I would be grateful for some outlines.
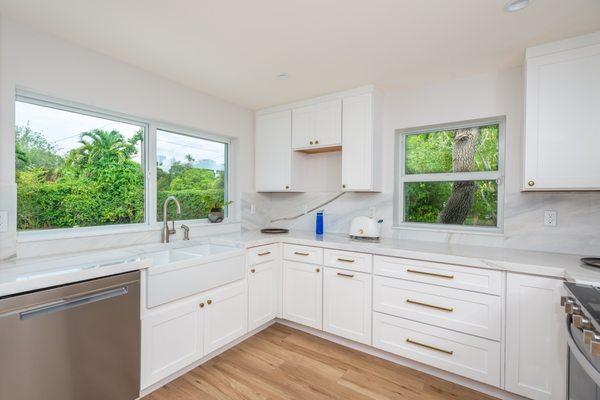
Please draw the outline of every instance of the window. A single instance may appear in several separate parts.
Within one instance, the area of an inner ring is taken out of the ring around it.
[[[162,130],[157,130],[157,221],[163,221],[162,209],[165,199],[170,195],[176,196],[181,204],[181,214],[176,216],[171,214],[169,219],[175,218],[182,220],[206,218],[211,209],[224,207],[226,201],[227,161],[227,143],[219,142]],[[170,209],[170,213],[174,213],[174,209]]]
[[[27,230],[141,223],[145,221],[144,209],[145,202],[144,145],[146,126],[100,114],[90,113],[72,108],[60,106],[18,96],[15,106],[17,204],[18,230]]]
[[[91,227],[140,224],[152,225],[163,221],[162,206],[168,196],[175,195],[181,204],[181,214],[176,214],[174,205],[169,206],[169,217],[173,220],[203,220],[213,208],[222,208],[227,214],[229,149],[229,139],[178,128],[168,128],[163,124],[131,118],[113,112],[99,111],[18,90],[15,105],[15,141],[18,232],[62,228]]]
[[[464,229],[499,230],[502,226],[502,213],[503,185],[502,180],[503,162],[504,118],[495,118],[454,124],[402,130],[397,132],[399,146],[397,159],[399,175],[397,182],[398,201],[396,212],[397,225],[420,227],[431,226],[453,228],[465,226],[470,227]]]

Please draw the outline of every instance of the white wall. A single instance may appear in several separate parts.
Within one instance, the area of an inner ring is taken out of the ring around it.
[[[521,176],[523,121],[523,84],[521,67],[434,84],[415,90],[400,90],[387,92],[385,96],[384,115],[383,194],[347,194],[326,208],[326,231],[346,233],[352,216],[367,214],[369,207],[377,207],[377,216],[384,219],[383,234],[390,237],[469,244],[476,244],[582,254],[600,254],[600,192],[574,193],[523,193],[519,192]],[[398,129],[496,116],[506,115],[505,219],[503,235],[481,235],[408,230],[392,230],[394,175],[394,131]],[[335,194],[331,192],[301,194],[272,194],[271,219],[301,213],[305,205],[313,206]],[[295,221],[279,224],[300,229],[314,229],[314,216],[310,215]],[[556,210],[558,214],[558,227],[543,227],[543,210]],[[337,172],[324,172],[320,175],[326,177]],[[323,179],[316,175],[314,179]]]
[[[0,210],[10,210],[10,230],[8,234],[0,234],[0,260],[15,253],[15,224],[14,123],[14,104],[15,88],[20,88],[46,95],[138,117],[170,123],[234,138],[237,155],[235,170],[237,199],[241,198],[240,193],[253,191],[253,113],[249,110],[185,87],[156,75],[6,19],[2,18],[0,22]]]

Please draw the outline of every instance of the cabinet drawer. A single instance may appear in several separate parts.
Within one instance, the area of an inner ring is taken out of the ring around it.
[[[248,249],[247,252],[247,263],[249,266],[258,264],[272,260],[277,258],[279,254],[279,244],[273,244],[271,245],[261,246]]]
[[[371,273],[372,269],[372,255],[370,254],[325,249],[324,252],[324,265],[337,268],[361,272]]]
[[[501,299],[497,296],[466,291],[458,289],[442,287],[398,279],[375,276],[373,282],[373,298],[374,310],[381,312],[446,328],[495,340],[500,340],[501,328]]]
[[[374,256],[374,274],[384,276],[404,279],[413,281],[486,293],[498,295],[501,293],[502,276],[502,272],[478,268],[458,266],[454,265],[406,259],[393,257]]]
[[[500,370],[501,358],[500,343],[412,321],[375,312],[373,316],[373,343],[374,347],[450,372],[498,387],[500,383]]]
[[[288,244],[284,244],[284,259],[288,260],[321,265],[323,262],[323,249],[315,247],[304,246]]]

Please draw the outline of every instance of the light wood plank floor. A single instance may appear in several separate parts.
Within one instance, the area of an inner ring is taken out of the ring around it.
[[[275,324],[147,396],[142,400],[262,400],[266,399],[289,400],[313,400],[332,399],[355,400],[391,399],[420,400],[490,400],[494,398],[454,384],[330,342],[280,324]]]

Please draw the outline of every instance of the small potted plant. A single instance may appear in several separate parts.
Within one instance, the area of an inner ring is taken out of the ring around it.
[[[224,202],[221,201],[214,203],[213,206],[208,214],[207,219],[212,223],[219,223],[223,221],[225,215],[224,214],[224,207],[225,207],[233,203],[232,201],[228,201]]]

